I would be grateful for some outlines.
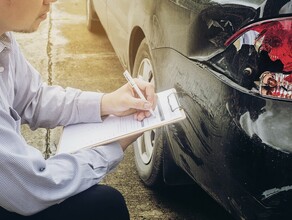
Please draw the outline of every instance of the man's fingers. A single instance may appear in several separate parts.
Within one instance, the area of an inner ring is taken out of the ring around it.
[[[143,120],[151,115],[152,114],[148,111],[140,111],[135,114],[135,119],[139,121],[143,121]]]
[[[144,99],[132,97],[127,101],[129,102],[128,105],[131,109],[132,108],[139,110],[150,110],[153,106],[153,104],[151,102],[143,100]]]
[[[144,94],[146,99],[153,104],[155,101],[155,90],[154,85],[141,79],[138,79],[136,78],[134,79],[136,83],[140,89]]]

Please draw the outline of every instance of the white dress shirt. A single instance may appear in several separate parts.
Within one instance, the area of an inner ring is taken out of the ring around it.
[[[21,123],[27,123],[33,130],[41,127],[52,128],[69,124],[83,122],[102,122],[100,115],[100,101],[103,93],[85,92],[71,88],[62,88],[58,86],[49,86],[42,82],[39,74],[28,62],[23,56],[17,43],[11,33],[7,33],[0,36],[0,206],[10,211],[25,215],[30,215],[38,212],[50,206],[61,202],[65,199],[74,195],[96,184],[109,172],[115,168],[124,156],[121,146],[116,142],[111,144],[90,149],[82,150],[73,154],[58,154],[45,160],[40,151],[26,143],[20,132]]]

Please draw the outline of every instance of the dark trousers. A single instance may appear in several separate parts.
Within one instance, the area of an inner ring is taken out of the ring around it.
[[[67,199],[61,203],[50,207],[34,215],[30,216],[23,216],[13,213],[9,212],[4,209],[0,207],[0,220],[16,220],[29,219],[34,220],[71,219],[102,220],[126,220],[130,219],[129,214],[124,198],[121,193],[117,190],[111,187],[104,185],[97,185],[92,187],[87,190]]]

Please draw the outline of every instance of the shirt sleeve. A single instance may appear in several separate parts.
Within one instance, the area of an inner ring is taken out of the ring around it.
[[[123,151],[120,145],[116,142],[111,144],[90,149],[85,149],[72,154],[60,154],[53,156],[46,160],[43,157],[40,151],[33,147],[28,145],[20,132],[21,120],[26,123],[30,124],[31,128],[44,127],[54,127],[58,125],[64,125],[72,123],[92,121],[100,121],[100,102],[102,95],[101,93],[88,92],[83,92],[73,89],[64,89],[60,87],[48,86],[42,83],[39,75],[30,64],[28,64],[21,54],[13,40],[12,45],[10,68],[11,75],[3,77],[5,81],[3,88],[7,85],[7,89],[2,89],[5,91],[4,98],[8,96],[7,102],[0,102],[0,206],[10,211],[18,213],[22,215],[31,215],[60,202],[96,184],[108,173],[114,169],[123,158]]]
[[[100,111],[100,104],[103,93],[92,92],[88,91],[82,91],[78,89],[70,88],[64,88],[60,86],[51,86],[43,83],[40,75],[36,69],[27,61],[19,49],[17,42],[12,37],[12,43],[11,64],[15,71],[11,72],[14,83],[14,98],[11,104],[21,117],[22,119],[22,123],[28,124],[32,130],[42,127],[47,128],[55,128],[53,127],[83,122],[101,122]]]
[[[18,213],[22,215],[30,215],[38,212],[52,205],[60,203],[65,199],[74,195],[100,182],[103,177],[114,169],[123,158],[123,151],[119,144],[115,143],[90,149],[85,149],[72,154],[59,154],[45,160],[40,151],[33,147],[28,145],[22,137],[17,131],[20,125],[15,118],[10,115],[0,107],[0,180],[0,206],[10,211]]]

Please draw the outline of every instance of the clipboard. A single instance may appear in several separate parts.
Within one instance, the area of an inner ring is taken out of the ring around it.
[[[64,127],[61,135],[57,149],[56,154],[63,153],[72,153],[84,148],[95,147],[113,142],[126,137],[144,132],[150,130],[185,119],[186,117],[185,113],[179,102],[177,95],[176,90],[173,88],[157,93],[157,105],[154,111],[156,115],[145,119],[141,122],[134,119],[134,115],[120,117],[112,115],[107,116],[102,122],[96,123],[85,123],[70,125]]]

